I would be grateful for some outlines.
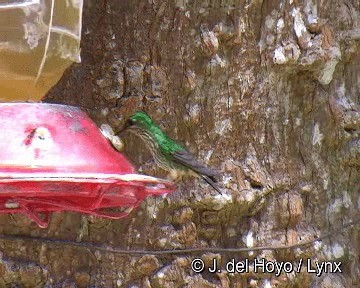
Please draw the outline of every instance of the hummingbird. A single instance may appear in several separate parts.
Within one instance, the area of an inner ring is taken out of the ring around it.
[[[216,177],[218,177],[219,173],[206,167],[181,145],[166,135],[158,125],[146,113],[141,111],[142,112],[135,112],[125,123],[123,129],[119,132],[117,134],[127,130],[132,133],[138,136],[143,140],[150,151],[157,165],[161,168],[169,172],[171,177],[174,180],[184,175],[189,175],[201,177],[219,193],[222,194],[220,188],[215,183],[217,182]]]

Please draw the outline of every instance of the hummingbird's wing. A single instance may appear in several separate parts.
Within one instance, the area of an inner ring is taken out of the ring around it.
[[[215,177],[219,176],[218,172],[213,170],[206,167],[192,155],[192,154],[185,150],[179,150],[175,152],[174,151],[171,155],[173,156],[173,161],[177,163],[185,166],[199,174],[202,175],[209,177],[213,182],[217,182]]]

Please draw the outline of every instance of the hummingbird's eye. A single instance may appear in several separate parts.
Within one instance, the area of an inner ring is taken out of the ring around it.
[[[128,128],[135,125],[136,121],[132,119],[128,119],[125,124],[125,127]]]

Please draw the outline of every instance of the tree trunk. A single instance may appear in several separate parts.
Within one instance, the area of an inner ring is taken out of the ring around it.
[[[359,243],[360,116],[359,107],[360,75],[360,3],[354,0],[318,1],[158,1],[85,1],[81,56],[82,63],[73,65],[43,101],[81,106],[98,124],[107,123],[117,130],[133,112],[144,109],[173,138],[183,144],[203,162],[221,171],[220,185],[224,190],[222,197],[199,179],[186,178],[179,184],[176,192],[166,197],[149,198],[125,219],[111,221],[72,213],[54,213],[48,229],[41,229],[22,216],[0,216],[2,234],[37,236],[112,246],[132,250],[160,250],[215,247],[222,248],[291,245],[311,240],[336,230],[332,235],[310,245],[293,249],[232,253],[223,252],[170,255],[125,255],[51,243],[34,242],[29,240],[1,241],[2,259],[0,273],[0,287],[9,287],[10,283],[25,287],[146,287],[355,287],[360,284]],[[125,144],[125,154],[143,173],[160,177],[167,175],[151,161],[150,154],[137,138],[127,135],[122,138]],[[267,271],[228,273],[225,265],[233,259],[237,261],[248,259],[250,264],[261,259],[297,266],[303,260],[302,271],[277,275],[269,263]],[[191,261],[201,257],[207,270],[217,258],[222,273],[192,272]],[[315,276],[316,261],[329,263],[327,271]],[[342,273],[333,269],[340,261]],[[358,221],[355,225],[339,230],[342,226]],[[308,267],[307,259],[311,260],[312,266]]]

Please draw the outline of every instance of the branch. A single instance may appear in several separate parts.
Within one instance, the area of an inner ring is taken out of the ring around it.
[[[0,234],[0,239],[13,241],[24,240],[46,243],[56,245],[64,245],[85,248],[92,250],[103,251],[103,252],[130,255],[163,255],[188,254],[209,252],[214,253],[234,253],[266,250],[270,251],[291,249],[309,246],[315,242],[327,238],[344,230],[352,226],[359,224],[360,218],[339,227],[338,229],[332,230],[314,239],[300,243],[291,245],[271,246],[261,246],[249,248],[217,248],[213,247],[203,248],[189,248],[173,250],[131,250],[121,249],[106,245],[101,245],[85,242],[77,242],[70,240],[53,239],[40,237],[35,237],[24,235],[8,235]]]

